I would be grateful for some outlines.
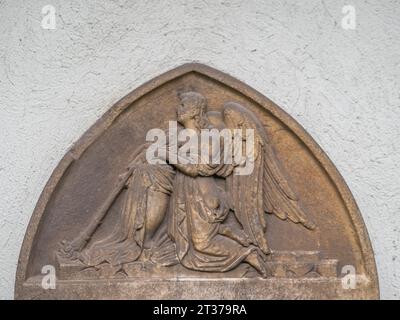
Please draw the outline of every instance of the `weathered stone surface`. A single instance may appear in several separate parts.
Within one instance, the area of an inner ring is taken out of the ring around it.
[[[117,299],[192,299],[196,300],[215,299],[322,299],[377,299],[376,290],[373,284],[363,276],[359,278],[358,286],[352,290],[344,289],[340,279],[335,278],[323,279],[283,279],[279,278],[267,279],[178,279],[138,279],[126,280],[120,279],[93,281],[69,281],[59,280],[57,290],[43,290],[40,285],[41,278],[36,279],[32,278],[25,282],[18,298],[23,299]]]
[[[276,105],[247,86],[228,76],[205,66],[189,64],[168,72],[137,89],[121,100],[81,138],[59,164],[43,193],[32,218],[21,253],[16,288],[16,298],[246,298],[253,299],[276,298],[378,298],[378,289],[374,258],[367,234],[356,205],[349,190],[331,162],[306,132]],[[186,129],[216,128],[233,130],[238,127],[255,130],[257,156],[240,163],[254,162],[256,170],[244,177],[232,174],[238,164],[223,164],[219,167],[179,165],[168,159],[166,165],[149,166],[142,158],[148,147],[145,143],[146,132],[153,128],[165,128],[165,123],[175,119]],[[41,286],[41,270],[44,265],[55,265],[58,280],[55,290],[44,290]],[[357,274],[357,285],[347,290],[340,279],[343,266],[351,266]]]

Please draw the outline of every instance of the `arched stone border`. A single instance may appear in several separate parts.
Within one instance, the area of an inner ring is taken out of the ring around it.
[[[242,82],[224,73],[210,67],[197,63],[188,63],[169,71],[151,80],[134,90],[116,103],[78,140],[62,159],[54,171],[41,194],[29,223],[20,252],[16,276],[15,297],[18,298],[24,283],[33,243],[43,214],[53,192],[71,163],[78,159],[89,146],[100,136],[104,133],[118,116],[135,101],[162,85],[188,73],[194,72],[218,81],[239,92],[259,104],[288,127],[304,144],[319,162],[335,186],[345,205],[349,214],[361,249],[366,275],[372,283],[371,287],[376,288],[374,298],[379,298],[378,279],[373,251],[366,228],[359,210],[351,192],[340,174],[329,158],[308,133],[289,115],[273,102],[258,92]]]

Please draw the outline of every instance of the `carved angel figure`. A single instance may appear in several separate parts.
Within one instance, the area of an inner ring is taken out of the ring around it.
[[[203,163],[197,164],[174,164],[177,170],[171,199],[169,227],[169,233],[176,245],[177,254],[180,261],[187,268],[202,271],[213,271],[224,272],[232,269],[242,262],[246,262],[251,265],[264,276],[268,276],[269,273],[265,266],[266,257],[270,252],[266,237],[266,228],[265,213],[271,213],[282,219],[288,219],[295,223],[300,223],[311,230],[315,226],[308,220],[276,159],[275,155],[264,129],[256,117],[239,104],[227,102],[224,106],[222,116],[216,112],[205,113],[206,103],[204,97],[196,93],[190,93],[183,96],[182,104],[178,111],[178,121],[185,127],[199,133],[200,129],[228,128],[234,132],[238,130],[254,130],[254,143],[251,147],[253,152],[238,163],[225,164],[222,158],[218,164]],[[253,171],[247,175],[234,175],[239,166],[245,166],[247,161],[253,161]],[[229,214],[234,214],[239,224],[239,229],[225,222]],[[218,187],[216,178],[225,178],[225,188]],[[245,137],[239,147],[246,147]],[[224,150],[219,150],[222,156]]]
[[[140,259],[144,249],[150,248],[165,266],[178,263],[191,270],[211,272],[224,272],[233,269],[243,262],[250,264],[265,278],[270,274],[265,262],[270,251],[266,238],[267,231],[266,214],[275,214],[278,218],[300,224],[309,229],[313,229],[314,225],[306,216],[295,193],[289,184],[286,174],[279,164],[267,133],[260,122],[253,113],[237,103],[229,102],[223,106],[222,112],[208,111],[205,96],[193,91],[180,94],[180,104],[177,109],[177,119],[182,129],[190,129],[193,135],[199,135],[203,129],[231,130],[233,136],[232,143],[238,144],[237,148],[252,149],[252,153],[246,153],[239,161],[227,163],[223,159],[225,143],[220,141],[220,162],[201,161],[187,164],[172,162],[167,156],[165,164],[147,164],[144,154],[148,144],[140,147],[121,182],[95,215],[89,226],[72,242],[64,242],[60,251],[62,255],[78,259],[90,267],[106,263],[120,266]],[[126,190],[124,204],[115,230],[108,236],[93,243],[90,240],[110,207],[121,194],[121,190]],[[251,144],[242,133],[240,141],[234,137],[238,130],[243,132],[247,130],[253,130],[254,138]],[[253,169],[250,174],[238,175],[234,173],[250,163]],[[203,148],[209,148],[209,141],[201,141],[199,150]]]

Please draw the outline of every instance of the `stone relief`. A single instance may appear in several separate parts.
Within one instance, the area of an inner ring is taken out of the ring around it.
[[[281,219],[300,224],[311,231],[316,227],[308,218],[278,163],[268,137],[256,116],[236,102],[226,102],[221,112],[207,112],[207,99],[201,94],[193,91],[180,94],[180,104],[177,108],[177,119],[182,128],[193,130],[199,137],[202,129],[253,129],[255,133],[254,155],[243,159],[240,163],[225,164],[222,158],[217,164],[210,163],[186,164],[178,163],[172,164],[167,160],[162,164],[149,164],[146,158],[146,144],[139,146],[120,182],[81,234],[72,241],[64,240],[58,252],[59,263],[77,263],[77,268],[99,270],[102,265],[129,276],[126,266],[137,261],[144,265],[172,266],[178,264],[188,269],[203,272],[224,272],[232,270],[242,263],[246,263],[255,269],[262,277],[266,278],[277,274],[270,257],[271,251],[266,239],[267,225],[264,214],[273,214]],[[112,233],[92,243],[92,236],[123,188],[127,189],[118,223]],[[233,175],[236,166],[245,166],[246,161],[254,161],[254,168],[250,175]],[[286,258],[291,258],[297,263],[295,257],[301,256],[296,252],[290,252],[285,255],[276,255],[275,262],[279,264]],[[314,266],[305,262],[302,273],[311,272]],[[318,262],[314,252],[305,254]],[[217,179],[223,179],[223,188],[217,184]],[[292,265],[288,264],[287,269],[294,274]],[[246,140],[239,142],[246,149]],[[213,143],[209,140],[203,143]]]
[[[21,253],[16,285],[16,298],[262,298],[376,298],[378,293],[375,265],[368,237],[356,205],[344,182],[324,153],[297,123],[274,104],[240,82],[206,66],[190,64],[173,70],[146,84],[118,102],[65,156],[43,192],[29,226]],[[55,266],[58,289],[47,291],[40,287],[41,269],[45,265]],[[147,139],[148,132],[156,128],[167,136],[162,151],[155,152],[151,162],[148,157],[155,142]],[[342,286],[343,269],[350,265],[357,274],[357,288],[350,292]],[[220,134],[216,139],[199,139],[188,160],[186,141],[201,135],[204,130]],[[170,122],[176,123],[176,136],[184,135],[185,139],[172,139]],[[226,161],[225,154],[231,154],[233,161]],[[214,152],[215,140],[219,148]]]

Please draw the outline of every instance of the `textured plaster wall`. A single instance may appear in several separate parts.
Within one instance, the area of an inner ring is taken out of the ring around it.
[[[147,80],[181,64],[194,61],[206,64],[233,75],[278,103],[308,131],[328,154],[344,177],[355,197],[367,226],[376,255],[382,298],[400,299],[400,156],[399,152],[400,128],[400,1],[394,1],[250,1],[114,1],[0,0],[0,298],[13,298],[14,279],[19,251],[28,222],[41,191],[56,165],[72,144],[117,100]],[[355,5],[357,17],[356,30],[345,30],[341,27],[342,7],[345,3]],[[56,30],[46,30],[41,27],[42,5],[51,4],[56,8]]]

